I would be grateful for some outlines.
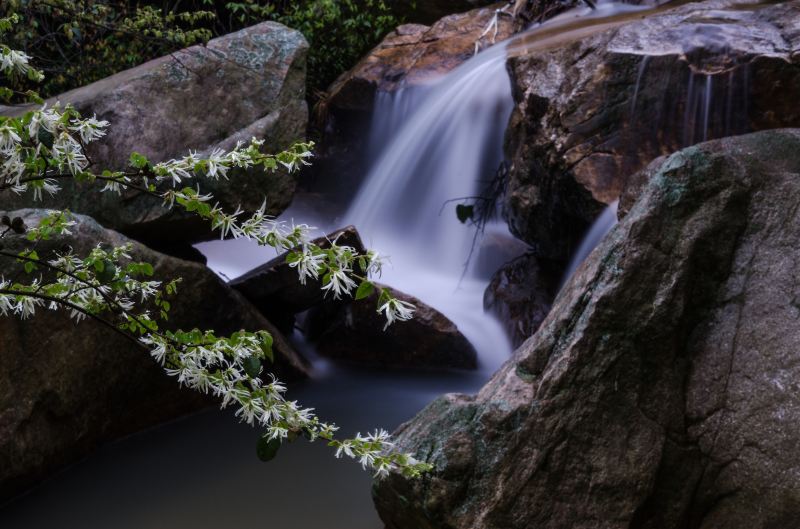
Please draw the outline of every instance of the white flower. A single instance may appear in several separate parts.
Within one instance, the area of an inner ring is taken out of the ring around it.
[[[223,212],[217,207],[215,207],[210,214],[214,215],[214,219],[212,223],[212,229],[220,229],[221,234],[220,238],[223,239],[230,233],[236,238],[239,234],[239,230],[236,224],[236,218],[243,213],[243,212],[239,206],[233,214],[227,214]]]
[[[129,177],[124,177],[117,180],[105,180],[105,184],[100,191],[103,192],[109,191],[117,194],[121,194],[121,190],[126,188],[125,184],[129,181]]]
[[[174,187],[184,179],[188,179],[192,178],[192,174],[189,171],[190,168],[184,160],[169,160],[171,161],[158,163],[154,167],[154,171],[159,175],[156,180],[161,181],[167,178],[171,178]],[[163,172],[167,176],[160,176]]]
[[[0,71],[5,72],[11,72],[15,71],[25,73],[30,69],[29,62],[30,56],[20,51],[9,49],[0,49]]]
[[[146,345],[154,346],[150,354],[159,364],[164,365],[167,349],[166,343],[162,340],[156,339],[151,335],[147,335],[140,338],[140,341]]]
[[[233,165],[241,168],[245,168],[250,167],[253,163],[252,156],[248,153],[240,150],[242,143],[238,142],[236,147],[227,156],[228,161]]]
[[[352,443],[349,439],[341,442],[337,449],[335,453],[335,458],[340,458],[343,453],[349,457],[355,457],[354,453],[352,449]]]
[[[78,133],[84,143],[88,143],[106,135],[105,129],[109,124],[106,120],[100,121],[96,119],[96,114],[93,117],[81,120],[73,120],[73,125],[68,128],[71,130]]]
[[[297,261],[289,263],[289,266],[298,270],[299,280],[300,284],[305,285],[308,278],[318,279],[320,269],[325,260],[324,253],[314,254],[305,243]]]
[[[28,126],[28,132],[31,138],[37,138],[40,129],[44,129],[51,133],[55,132],[59,121],[62,115],[54,108],[47,108],[47,104],[44,104],[41,109],[32,113],[31,121]]]
[[[44,302],[40,299],[27,296],[21,296],[14,308],[14,312],[19,315],[21,319],[26,319],[35,314],[35,309],[37,305],[42,305]]]
[[[391,298],[378,308],[376,312],[384,312],[387,322],[384,327],[384,330],[395,321],[405,321],[412,318],[415,308],[413,304],[399,300],[395,298]]]
[[[3,125],[0,129],[0,150],[5,154],[15,149],[21,140],[21,138],[13,128],[7,125]]]
[[[397,466],[384,459],[381,459],[376,466],[376,471],[373,477],[378,478],[382,478],[388,476],[390,471],[395,469]]]
[[[322,286],[322,290],[329,292],[333,292],[334,299],[339,299],[342,293],[349,294],[352,289],[356,286],[356,282],[349,277],[346,270],[341,269],[330,272],[330,281],[326,284]]]
[[[207,170],[206,172],[208,177],[214,179],[218,179],[220,176],[227,179],[226,173],[227,174],[228,168],[225,164],[227,160],[223,157],[224,151],[220,149],[215,149],[207,159]]]
[[[267,434],[270,440],[279,439],[284,439],[288,437],[288,429],[283,427],[275,426],[271,426],[267,428]]]
[[[375,455],[373,452],[367,451],[362,454],[360,458],[360,462],[362,466],[365,470],[368,466],[370,467],[374,464]]]
[[[3,316],[7,316],[9,311],[13,311],[15,306],[14,299],[14,295],[4,294],[0,294],[0,312]],[[4,281],[0,280],[0,290],[8,288],[11,283]]]
[[[42,191],[47,192],[51,197],[61,189],[57,184],[55,180],[51,179],[44,179],[46,180],[39,181],[32,185],[33,189],[33,201],[39,201],[43,198]]]
[[[80,144],[66,132],[62,132],[54,142],[52,151],[54,159],[58,162],[59,166],[62,170],[65,166],[69,172],[74,175],[81,172],[88,165],[88,161],[83,152]]]
[[[28,187],[23,184],[20,184],[20,180],[26,169],[25,164],[21,157],[19,150],[16,150],[10,153],[3,153],[7,157],[2,166],[2,171],[0,175],[5,182],[11,182],[18,187],[22,187],[22,192]]]

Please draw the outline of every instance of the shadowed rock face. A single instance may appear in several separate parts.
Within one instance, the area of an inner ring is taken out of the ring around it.
[[[52,100],[72,104],[85,115],[95,115],[110,122],[107,136],[89,146],[88,154],[97,169],[126,167],[131,151],[143,153],[155,162],[183,156],[190,150],[210,152],[214,148],[232,148],[238,140],[247,141],[253,137],[266,139],[265,150],[274,152],[304,138],[307,121],[305,94],[305,61],[308,45],[300,33],[273,22],[266,22],[210,41],[206,46],[194,46],[58,96]],[[165,210],[158,200],[130,192],[121,208],[118,196],[71,184],[53,199],[46,199],[41,206],[67,208],[74,212],[90,215],[103,225],[141,239],[162,243],[173,241],[184,242],[207,238],[209,230],[205,223]],[[204,191],[212,192],[223,207],[234,210],[240,204],[244,210],[256,210],[266,197],[269,214],[276,215],[288,206],[294,193],[295,179],[282,171],[266,175],[261,171],[236,170],[228,180],[198,182]],[[7,196],[0,198],[0,207],[11,209],[30,206],[28,199]]]
[[[306,318],[307,334],[314,341],[318,354],[349,364],[403,369],[424,370],[475,369],[477,365],[477,355],[474,348],[458,329],[456,325],[443,314],[414,297],[379,283],[380,288],[386,289],[392,296],[415,306],[414,316],[411,320],[394,323],[385,329],[386,320],[385,315],[376,311],[379,297],[377,291],[370,296],[358,301],[349,300],[329,301],[311,310]]]
[[[649,167],[650,178],[636,204],[568,282],[544,323],[476,396],[450,395],[438,399],[398,431],[400,445],[435,465],[434,474],[416,482],[393,476],[374,485],[375,504],[389,529],[521,528],[560,529],[774,529],[794,526],[800,517],[800,326],[797,273],[800,256],[800,130],[778,130],[714,141],[681,151]]]
[[[549,262],[538,258],[534,255],[526,254],[506,263],[495,272],[484,294],[484,309],[495,314],[504,326],[514,346],[519,346],[535,332],[550,310],[559,286],[562,264]]]
[[[800,114],[794,100],[800,86],[800,66],[797,59],[800,48],[800,2],[736,2],[732,0],[713,0],[683,5],[651,15],[640,16],[619,27],[552,50],[526,53],[524,43],[518,46],[510,65],[516,102],[507,137],[507,155],[512,162],[505,211],[513,232],[534,246],[539,256],[567,261],[591,221],[620,195],[625,179],[657,157],[705,140],[757,130],[800,125]]]
[[[286,260],[289,252],[284,252],[266,263],[251,270],[239,277],[232,280],[229,285],[238,291],[284,332],[292,334],[295,324],[295,315],[322,304],[326,301],[326,293],[322,288],[322,280],[307,279],[305,284],[300,283],[297,269],[292,267]],[[360,254],[365,254],[366,250],[355,227],[348,226],[312,241],[321,248],[330,248],[330,241],[335,241],[338,246],[349,246]]]
[[[147,352],[109,329],[89,320],[76,324],[63,313],[39,309],[33,318],[23,321],[13,316],[0,317],[0,475],[0,502],[20,493],[58,469],[81,458],[100,444],[217,403],[191,390],[179,388],[175,378],[167,376]],[[185,278],[179,287],[180,298],[173,300],[169,321],[161,324],[166,328],[209,328],[226,335],[239,330],[268,330],[273,334],[276,365],[272,366],[279,376],[289,379],[304,378],[307,373],[303,361],[267,320],[238,293],[227,286],[203,265],[165,256],[134,242],[131,257],[151,263],[155,269],[155,279]],[[78,224],[71,229],[73,235],[40,242],[36,249],[42,259],[49,258],[50,252],[68,245],[83,256],[99,243],[108,246],[125,244],[131,240],[100,226],[88,217],[76,216]],[[6,237],[2,241],[3,251],[19,252],[28,245],[18,236]],[[9,214],[22,216],[28,226],[36,226],[42,210],[23,210]],[[18,265],[3,257],[2,275],[7,278],[16,277]]]

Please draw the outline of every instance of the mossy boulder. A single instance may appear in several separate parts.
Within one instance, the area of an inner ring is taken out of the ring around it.
[[[526,342],[476,396],[448,395],[436,401],[396,432],[399,446],[434,464],[435,471],[418,481],[395,476],[375,482],[374,501],[387,528],[582,529],[739,529],[793,527],[800,515],[800,284],[797,280],[800,260],[800,129],[763,132],[700,144],[655,162],[638,200],[565,286],[538,332]]]
[[[191,151],[209,152],[215,148],[230,149],[240,140],[248,141],[253,137],[265,140],[265,150],[273,152],[304,138],[308,119],[305,97],[305,73],[308,44],[300,33],[275,22],[266,22],[210,41],[204,46],[193,46],[55,97],[50,102],[71,103],[85,115],[94,115],[110,122],[107,136],[91,144],[87,152],[95,169],[125,169],[132,151],[140,152],[155,162],[181,157]],[[64,190],[53,198],[45,197],[42,207],[68,209],[74,212],[90,215],[102,225],[155,245],[166,247],[171,243],[187,243],[212,237],[208,224],[194,217],[165,209],[158,200],[134,191],[125,194],[122,201],[113,193],[100,193],[99,188],[65,182]],[[254,212],[266,198],[268,214],[277,215],[290,204],[295,190],[295,177],[282,171],[267,173],[257,170],[235,170],[226,179],[197,181],[203,192],[212,192],[222,207],[233,210],[239,207]],[[19,198],[7,193],[0,200],[0,207],[8,210],[31,206],[27,196]],[[0,114],[21,112],[0,107]]]

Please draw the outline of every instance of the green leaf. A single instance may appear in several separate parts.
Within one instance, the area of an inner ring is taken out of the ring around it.
[[[129,164],[133,167],[137,169],[142,169],[146,167],[149,163],[147,158],[143,155],[137,152],[132,152],[129,159]]]
[[[271,361],[269,362],[274,362],[274,353],[272,348],[273,342],[273,338],[270,334],[266,332],[262,332],[260,335],[261,339],[260,347],[265,357]]]
[[[41,127],[38,131],[37,137],[39,142],[50,150],[53,146],[54,140],[54,135],[43,127]]]
[[[103,283],[107,283],[113,280],[116,274],[117,269],[114,263],[109,260],[101,261],[95,262],[96,273],[97,279]],[[98,264],[102,265],[98,270]]]
[[[253,356],[248,356],[243,362],[243,366],[246,374],[252,378],[256,378],[260,374],[261,366],[261,362],[257,357]]]
[[[259,459],[264,462],[268,462],[275,458],[281,445],[281,441],[277,439],[268,440],[266,437],[260,437],[257,444],[256,451]]]
[[[364,281],[358,288],[355,295],[355,300],[360,300],[369,297],[373,293],[374,289],[374,284],[368,281]]]
[[[473,218],[474,210],[474,206],[470,205],[458,204],[456,207],[456,215],[458,219],[461,223],[465,223],[467,220],[471,220]]]

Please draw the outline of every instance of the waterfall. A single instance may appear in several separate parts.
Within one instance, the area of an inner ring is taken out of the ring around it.
[[[475,347],[484,368],[495,369],[507,358],[511,348],[508,338],[495,318],[484,313],[482,299],[489,280],[484,267],[470,266],[470,256],[476,261],[487,260],[481,254],[480,235],[473,227],[460,223],[455,213],[456,204],[478,196],[503,160],[502,142],[513,105],[510,81],[506,69],[507,48],[531,49],[552,44],[551,38],[567,41],[592,27],[568,27],[577,19],[602,19],[642,9],[613,2],[599,2],[597,9],[578,8],[478,54],[432,84],[401,89],[391,94],[377,93],[369,146],[384,146],[374,159],[367,176],[345,215],[345,223],[355,225],[368,245],[389,254],[395,266],[384,275],[385,282],[419,298],[447,315]],[[486,227],[496,241],[498,233],[512,241],[506,226],[497,223]],[[536,34],[543,29],[552,32],[541,41],[537,41]],[[506,242],[510,253],[520,248],[512,242]],[[552,31],[563,25],[564,31]]]
[[[390,255],[393,266],[383,274],[383,281],[417,297],[445,313],[475,346],[484,367],[495,369],[507,356],[511,348],[500,325],[482,311],[482,296],[489,279],[466,268],[476,240],[475,228],[460,222],[455,213],[456,204],[478,195],[503,160],[502,139],[513,105],[510,82],[505,69],[506,45],[501,43],[477,55],[431,85],[404,88],[392,93],[378,93],[368,146],[385,146],[373,159],[372,167],[344,217],[345,223],[355,225],[368,245]]]
[[[561,282],[561,288],[565,285],[577,269],[611,229],[616,225],[617,219],[618,201],[615,201],[605,209],[601,215],[596,219],[584,237],[578,249],[572,257]]]
[[[355,224],[367,239],[383,239],[396,248],[402,245],[403,254],[414,253],[414,259],[423,259],[438,269],[458,275],[472,243],[472,232],[456,219],[454,200],[476,196],[480,191],[480,182],[493,174],[502,160],[502,137],[513,106],[510,83],[505,70],[505,45],[500,44],[474,57],[427,89],[407,88],[391,94],[378,94],[370,145],[379,144],[383,136],[390,134],[394,137],[377,159],[347,213],[346,221]],[[396,130],[389,130],[382,122],[394,122],[405,112],[407,116]],[[415,102],[414,110],[408,114],[409,101]]]

